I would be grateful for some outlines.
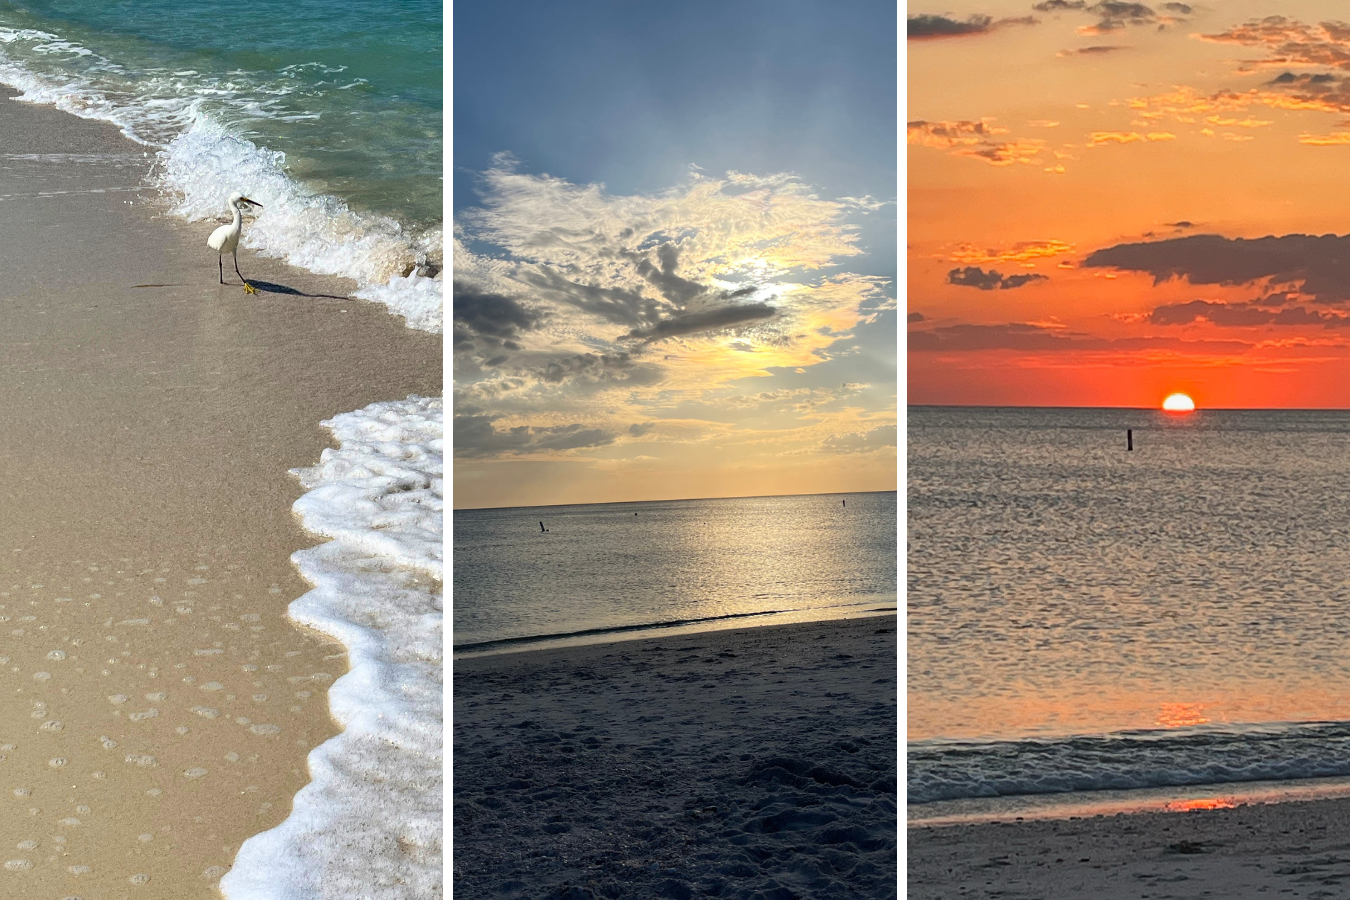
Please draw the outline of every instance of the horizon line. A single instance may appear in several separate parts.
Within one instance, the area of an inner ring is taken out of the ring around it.
[[[693,502],[707,500],[736,499],[750,499],[782,497],[834,496],[870,493],[899,493],[897,488],[888,490],[814,492],[790,494],[733,495],[709,497],[678,497],[658,499],[586,502],[487,507],[452,507],[452,512],[465,511],[483,511],[537,508],[558,508],[571,506],[616,505],[647,503],[682,502]]]
[[[1164,412],[1161,406],[1132,406],[1116,405],[1094,406],[1072,405],[1016,404],[912,403],[907,403],[906,408],[1022,409],[1064,409],[1151,411]],[[1350,406],[1338,407],[1238,407],[1204,406],[1197,405],[1193,412],[1215,411],[1236,412],[1350,412]]]

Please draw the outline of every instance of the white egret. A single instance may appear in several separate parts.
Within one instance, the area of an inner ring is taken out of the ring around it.
[[[225,283],[223,279],[223,254],[229,251],[234,259],[234,266],[247,291],[251,293],[255,291],[239,271],[237,263],[237,249],[242,233],[242,213],[241,204],[248,204],[262,209],[262,205],[248,198],[237,191],[231,194],[227,202],[233,213],[232,223],[217,228],[209,237],[207,243],[209,247],[218,251],[218,262],[221,284]]]

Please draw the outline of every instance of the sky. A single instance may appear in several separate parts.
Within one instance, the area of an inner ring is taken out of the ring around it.
[[[893,2],[857,2],[619,3],[455,3],[453,11],[453,506],[467,508],[896,489],[897,387],[898,18]]]
[[[910,3],[907,24],[907,399],[910,404],[1157,407],[1171,391],[1186,392],[1203,408],[1344,408],[1350,405],[1350,55],[1350,11],[1341,3],[1276,0],[1207,3],[945,1],[930,8]]]

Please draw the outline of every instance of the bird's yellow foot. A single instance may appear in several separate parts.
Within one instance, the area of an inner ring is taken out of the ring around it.
[[[249,294],[258,294],[257,289],[247,282],[244,282],[244,291]]]

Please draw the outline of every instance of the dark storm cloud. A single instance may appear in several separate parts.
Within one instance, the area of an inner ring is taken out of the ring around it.
[[[1148,322],[1158,325],[1182,325],[1204,320],[1220,326],[1233,327],[1244,327],[1268,325],[1283,326],[1322,326],[1328,328],[1346,327],[1350,319],[1336,314],[1313,311],[1297,306],[1271,310],[1268,303],[1238,303],[1226,304],[1200,300],[1184,303],[1159,306],[1151,312]]]
[[[499,417],[487,415],[456,415],[453,420],[454,455],[460,457],[489,457],[510,454],[519,455],[548,451],[557,451],[609,445],[615,441],[615,435],[601,429],[587,428],[579,424],[547,427],[520,426],[498,431],[492,422]]]
[[[648,433],[654,428],[656,423],[652,422],[636,423],[630,425],[628,430],[629,434],[635,437],[640,437]]]
[[[925,315],[919,312],[911,312],[907,314],[907,323],[915,323],[927,320]]]
[[[1194,223],[1186,220],[1176,221],[1178,222],[1163,223],[1164,226],[1181,229],[1188,229],[1194,227]]]
[[[1316,302],[1335,304],[1350,301],[1350,236],[1293,234],[1279,237],[1269,236],[1256,239],[1228,238],[1218,235],[1197,235],[1154,242],[1117,245],[1094,252],[1082,264],[1087,267],[1111,267],[1128,271],[1148,272],[1156,284],[1174,278],[1184,278],[1193,284],[1239,285],[1268,280],[1270,284],[1301,284],[1301,292],[1312,296]]]
[[[989,325],[961,324],[936,328],[928,331],[910,331],[906,337],[909,352],[937,351],[944,352],[1001,350],[1025,351],[1126,351],[1166,349],[1228,353],[1240,353],[1250,349],[1250,345],[1239,341],[1186,341],[1176,338],[1154,337],[1107,339],[1022,323]]]
[[[689,313],[683,313],[656,323],[647,328],[635,329],[624,336],[629,339],[639,339],[649,343],[669,338],[732,327],[773,317],[778,310],[765,303],[744,304],[720,306]]]
[[[1193,12],[1193,8],[1188,4],[1177,2],[1165,2],[1159,7],[1163,10],[1181,15],[1189,15]]]
[[[991,270],[987,273],[977,267],[958,268],[949,271],[947,278],[949,284],[976,288],[980,290],[1005,290],[1019,288],[1032,281],[1047,280],[1046,276],[1037,274],[1019,274],[1005,277],[995,270]]]
[[[963,21],[941,15],[920,14],[907,17],[907,39],[926,39],[960,37],[984,34],[1003,26],[1020,24],[1027,25],[1039,24],[1037,20],[1030,16],[997,20],[987,15],[973,14]]]
[[[617,288],[603,288],[571,281],[549,268],[543,266],[536,272],[523,272],[518,278],[537,290],[539,296],[550,301],[568,304],[612,323],[632,327],[642,327],[658,321],[667,304],[644,296],[637,291]]]

